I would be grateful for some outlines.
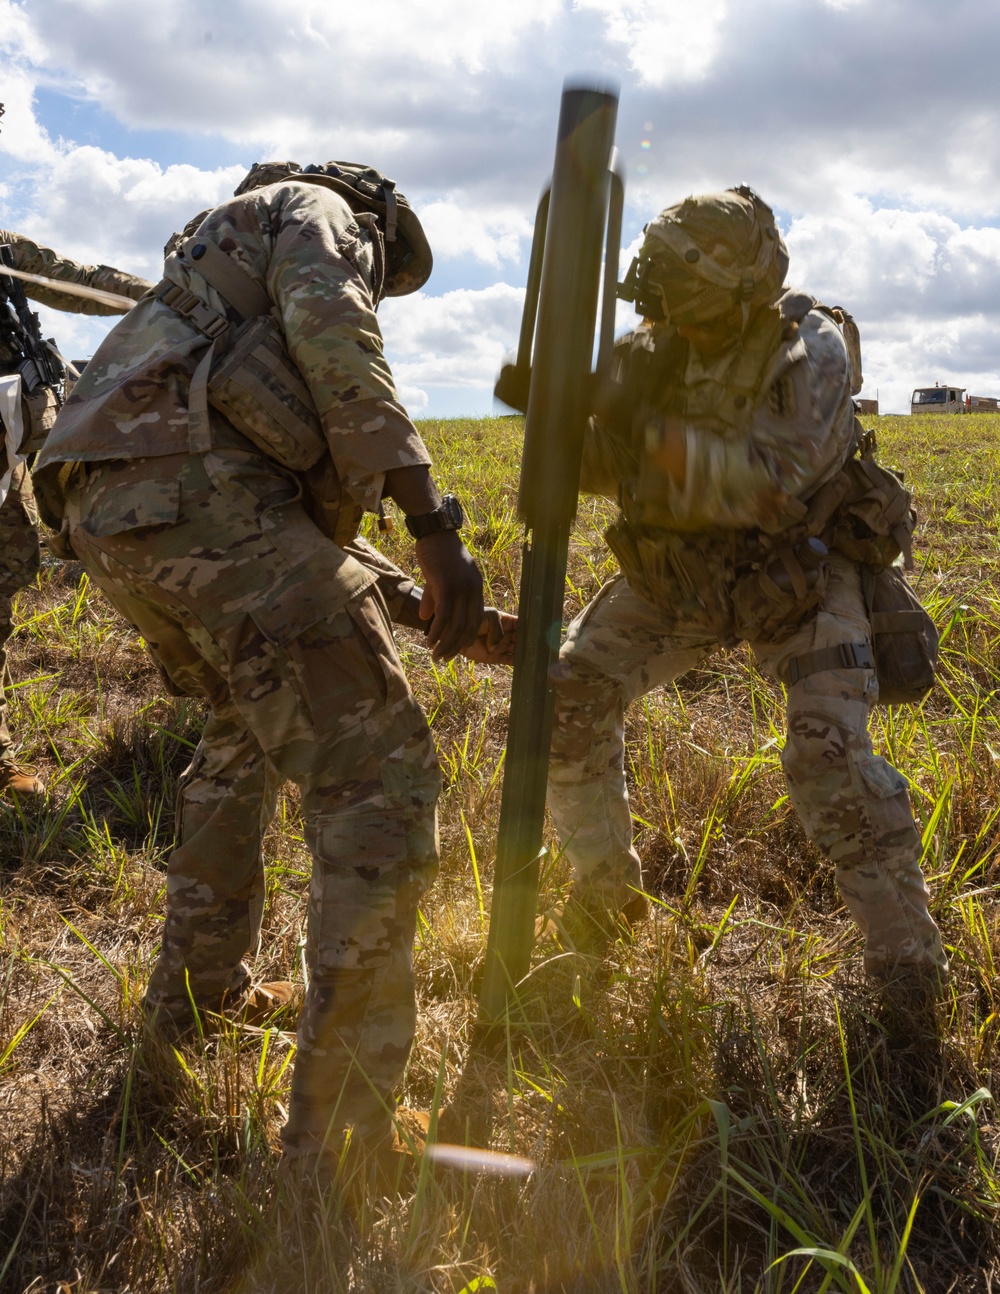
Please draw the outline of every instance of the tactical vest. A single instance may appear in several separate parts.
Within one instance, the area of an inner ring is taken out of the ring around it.
[[[172,255],[192,261],[194,269],[223,299],[237,322],[215,312],[201,296],[171,281],[167,257],[167,275],[154,289],[158,299],[181,315],[210,341],[209,350],[191,382],[191,407],[210,405],[261,452],[302,477],[304,506],[320,529],[340,546],[357,536],[363,509],[344,496],[311,393],[289,353],[271,299],[210,238],[191,236],[177,244]],[[376,257],[378,274],[383,263],[380,255]]]
[[[617,496],[621,512],[605,535],[635,593],[676,619],[701,627],[729,646],[743,639],[781,642],[815,614],[823,600],[827,581],[822,549],[835,550],[877,572],[886,569],[902,552],[910,565],[910,542],[915,522],[910,495],[899,476],[874,462],[875,440],[854,417],[854,443],[845,465],[806,499],[792,501],[787,525],[776,533],[753,529],[721,529],[692,533],[671,530],[635,487],[647,469],[644,443],[645,427],[652,411],[690,418],[725,439],[744,436],[762,399],[782,399],[782,376],[802,354],[797,325],[811,309],[821,309],[840,325],[845,317],[805,294],[792,292],[753,319],[738,357],[721,383],[708,378],[685,384],[689,353],[687,342],[667,330],[638,333],[618,344],[617,388],[599,399],[599,414],[589,430],[582,480],[583,489]]]

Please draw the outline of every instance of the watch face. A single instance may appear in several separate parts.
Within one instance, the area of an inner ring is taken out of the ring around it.
[[[447,494],[442,497],[441,504],[432,512],[415,517],[407,516],[405,522],[410,534],[417,539],[446,530],[458,530],[464,522],[464,515],[460,504],[456,496]]]
[[[444,524],[442,528],[453,529],[459,529],[464,521],[463,510],[457,497],[451,494],[447,494],[442,497],[442,502],[438,511]]]

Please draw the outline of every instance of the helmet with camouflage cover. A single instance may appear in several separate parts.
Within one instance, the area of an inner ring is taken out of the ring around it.
[[[401,296],[417,291],[429,278],[433,264],[432,253],[419,220],[403,195],[396,191],[394,182],[372,167],[362,164],[338,161],[301,167],[293,161],[255,163],[234,192],[234,196],[290,178],[322,185],[339,193],[353,210],[373,212],[378,218],[386,243],[386,272],[384,295]]]
[[[701,324],[740,308],[744,328],[753,309],[777,300],[788,266],[788,255],[771,210],[748,185],[722,192],[692,197],[665,209],[645,227],[645,240],[619,292],[624,299],[635,301],[637,310],[653,322],[666,321],[678,326]]]

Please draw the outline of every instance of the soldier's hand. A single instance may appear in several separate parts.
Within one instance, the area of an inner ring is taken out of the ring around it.
[[[687,464],[687,435],[685,421],[672,415],[654,415],[645,422],[644,434],[647,456],[651,464],[668,477],[681,489],[685,484]]]
[[[462,654],[469,659],[479,663],[512,665],[516,648],[517,617],[493,607],[486,607],[477,637],[471,645],[463,649]]]
[[[421,619],[431,621],[425,638],[435,660],[448,660],[475,642],[484,618],[481,574],[475,562],[455,531],[442,531],[415,541],[416,557],[425,581],[420,608]]]

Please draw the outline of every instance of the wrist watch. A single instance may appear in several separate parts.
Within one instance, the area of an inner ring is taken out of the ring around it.
[[[458,498],[452,494],[444,494],[440,505],[432,511],[417,516],[405,516],[405,524],[413,539],[420,539],[442,531],[460,529],[464,521],[464,514]]]

